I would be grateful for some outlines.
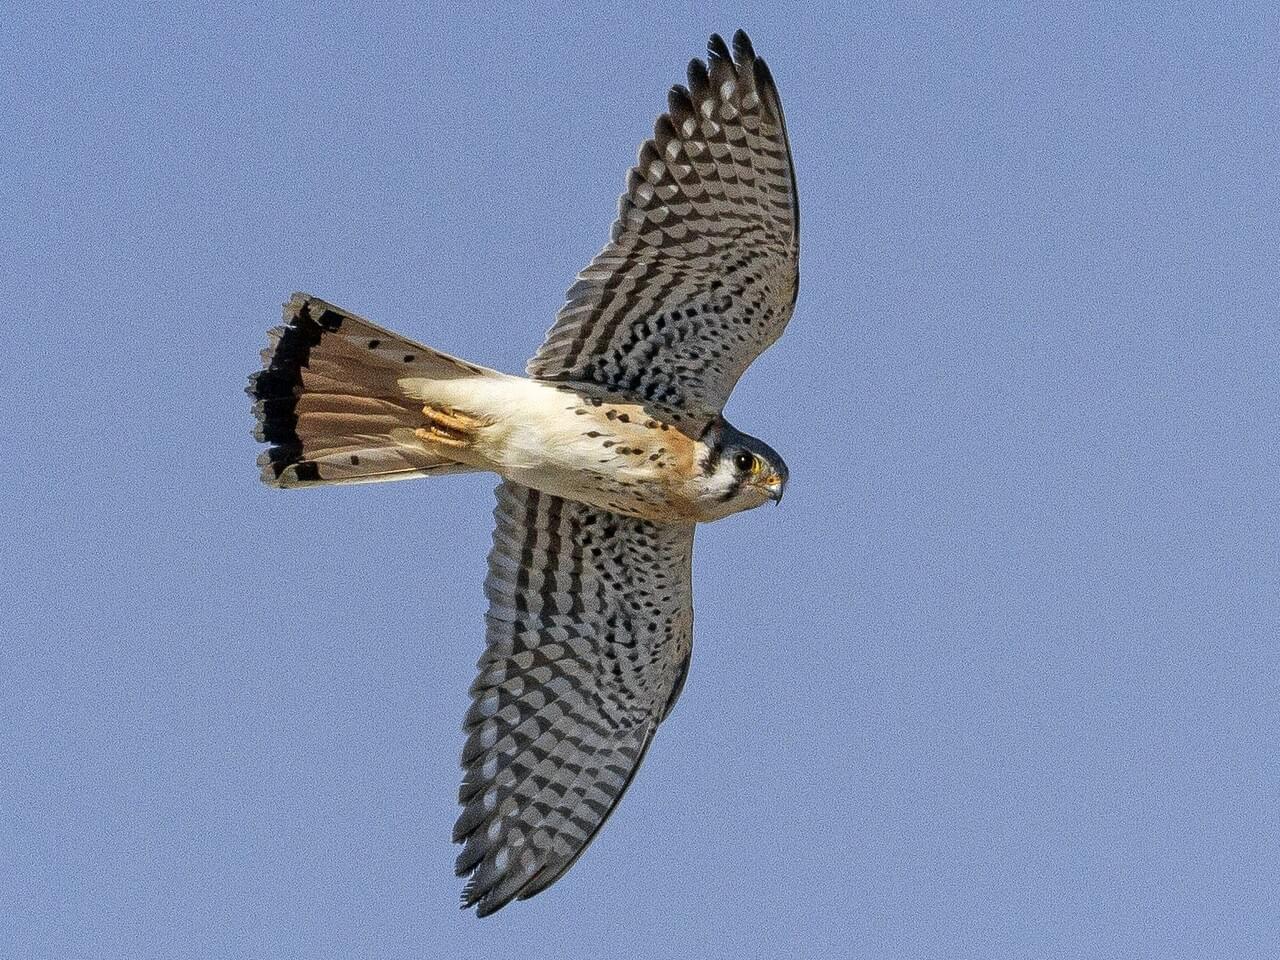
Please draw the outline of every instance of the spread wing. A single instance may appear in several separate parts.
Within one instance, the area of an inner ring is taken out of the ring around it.
[[[780,99],[768,69],[741,30],[734,36],[732,57],[719,35],[710,38],[708,62],[693,60],[688,69],[689,87],[675,86],[669,95],[669,111],[657,120],[654,137],[641,146],[637,165],[631,169],[610,242],[579,276],[546,339],[527,367],[530,375],[544,379],[592,383],[678,409],[718,414],[745,368],[781,334],[792,313],[798,287],[798,207],[795,181]]]
[[[464,809],[455,827],[454,840],[465,844],[456,864],[459,875],[471,874],[462,901],[487,916],[517,897],[525,899],[545,889],[571,866],[600,828],[628,786],[658,726],[677,698],[688,664],[692,638],[691,571],[693,525],[662,525],[620,516],[505,481],[498,487],[497,521],[487,580],[487,648],[480,661],[465,725],[468,735],[462,758],[465,774],[459,797]]]

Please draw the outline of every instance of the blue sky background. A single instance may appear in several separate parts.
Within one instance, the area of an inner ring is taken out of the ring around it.
[[[341,957],[1258,957],[1280,942],[1279,406],[1279,18],[1273,5],[1079,4],[744,6],[633,3],[452,15],[427,4],[19,5],[0,31],[0,265],[5,305],[0,438],[0,956],[16,958]],[[461,718],[481,641],[490,477],[284,493],[258,485],[244,380],[291,290],[309,290],[442,349],[512,372],[523,369],[575,273],[604,242],[627,165],[708,32],[744,26],[772,65],[787,109],[804,209],[802,294],[789,334],[751,370],[728,407],[735,424],[779,447],[792,467],[787,502],[702,529],[696,554],[697,646],[689,685],[623,805],[583,860],[551,891],[482,922],[458,910],[452,844]]]

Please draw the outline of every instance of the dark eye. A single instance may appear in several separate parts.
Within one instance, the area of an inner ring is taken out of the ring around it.
[[[756,460],[753,454],[746,452],[738,452],[734,457],[733,461],[736,468],[741,472],[745,473],[751,471]]]

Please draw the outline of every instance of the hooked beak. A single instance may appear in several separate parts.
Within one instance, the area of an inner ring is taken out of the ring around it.
[[[786,479],[776,474],[771,474],[762,481],[762,484],[767,491],[771,499],[777,504],[781,502],[785,489]]]

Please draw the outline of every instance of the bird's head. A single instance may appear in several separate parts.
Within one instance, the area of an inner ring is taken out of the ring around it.
[[[699,464],[701,470],[700,499],[709,519],[715,519],[759,506],[768,501],[781,502],[788,476],[786,464],[778,453],[766,444],[735,429],[722,418],[717,418],[708,428],[702,439],[703,452]]]

